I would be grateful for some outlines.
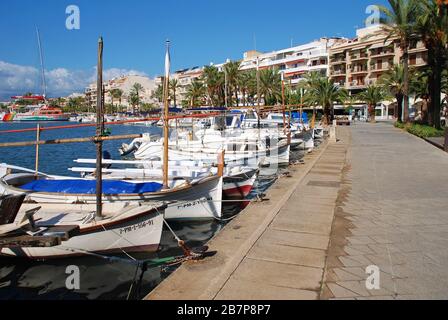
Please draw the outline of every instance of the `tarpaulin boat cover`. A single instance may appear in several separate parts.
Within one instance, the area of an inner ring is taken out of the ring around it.
[[[31,191],[40,192],[62,193],[69,194],[96,194],[96,180],[37,180],[21,186],[22,189]],[[154,182],[146,183],[130,183],[122,181],[107,181],[103,181],[103,194],[109,195],[120,194],[140,194],[160,191],[162,188],[162,184]]]

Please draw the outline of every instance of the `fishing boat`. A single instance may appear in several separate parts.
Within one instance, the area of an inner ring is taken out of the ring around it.
[[[165,219],[205,219],[222,218],[222,191],[223,181],[222,177],[208,175],[194,180],[182,179],[173,179],[169,181],[169,188],[164,189],[161,181],[141,182],[118,180],[110,181],[105,179],[102,183],[103,187],[102,198],[102,203],[127,203],[150,202],[155,201],[168,203],[165,213]],[[0,194],[11,195],[26,194],[25,202],[41,204],[96,204],[95,181],[91,179],[71,178],[60,176],[54,176],[43,173],[35,174],[33,170],[5,164],[0,164]]]
[[[97,219],[95,205],[90,206],[69,204],[45,205],[36,208],[35,204],[24,205],[20,203],[7,206],[8,211],[0,210],[0,221],[2,221],[2,214],[8,213],[8,223],[0,223],[0,256],[5,256],[35,259],[47,259],[95,253],[139,252],[153,252],[158,250],[163,227],[163,216],[165,204],[153,202],[149,204],[116,204],[104,205],[103,218]],[[0,198],[1,203],[7,202],[12,196]],[[23,201],[24,197],[19,195],[13,198]],[[21,209],[11,213],[13,207],[22,207]]]
[[[134,168],[127,168],[113,169],[110,167],[103,169],[103,179],[108,180],[121,180],[137,182],[161,181],[161,168],[164,164],[159,161],[125,161],[109,160],[103,159],[104,164],[110,166],[114,164],[121,165],[130,165]],[[258,166],[250,167],[233,165],[224,167],[223,180],[223,196],[227,199],[243,199],[247,197],[252,190],[259,171]],[[169,177],[176,177],[177,180],[182,179],[197,179],[201,177],[218,174],[218,168],[213,165],[191,161],[170,161],[169,170]],[[68,170],[79,173],[83,177],[94,179],[94,173],[96,169],[84,167],[73,167]],[[78,159],[74,162],[84,164],[94,164],[96,159]],[[135,168],[139,166],[144,168]]]

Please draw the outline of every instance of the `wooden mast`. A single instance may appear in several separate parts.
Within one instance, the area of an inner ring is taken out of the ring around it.
[[[103,104],[103,81],[102,77],[103,61],[103,40],[100,36],[98,44],[98,55],[97,78],[97,115],[96,138],[95,142],[96,146],[96,218],[102,218],[102,141],[100,138],[104,135],[104,131]]]
[[[168,174],[168,164],[169,158],[168,154],[169,142],[169,106],[168,102],[169,90],[169,84],[170,62],[170,55],[169,50],[170,46],[170,42],[168,39],[166,42],[166,47],[165,70],[165,83],[164,88],[165,86],[164,99],[164,115],[163,119],[164,129],[164,143],[163,166],[163,189],[169,189]]]

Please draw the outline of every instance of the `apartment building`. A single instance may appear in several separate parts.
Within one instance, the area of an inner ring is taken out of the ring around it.
[[[118,101],[114,100],[110,92],[114,89],[119,89],[123,91],[123,95],[121,101],[121,106],[126,107],[130,112],[132,107],[128,100],[132,87],[135,83],[139,83],[143,87],[143,91],[139,93],[142,103],[154,103],[158,102],[151,98],[152,93],[156,87],[156,81],[147,77],[143,76],[135,75],[127,75],[125,76],[121,76],[117,78],[112,79],[104,83],[105,95],[105,104],[118,104]],[[96,83],[90,85],[86,88],[85,93],[88,104],[92,107],[96,107],[97,101],[97,87]]]
[[[241,61],[241,70],[247,70],[259,68],[261,70],[271,68],[277,68],[288,85],[295,86],[302,80],[307,73],[314,71],[319,72],[325,76],[329,76],[329,50],[332,46],[346,42],[349,39],[341,38],[321,38],[321,39],[302,45],[266,53],[253,50],[245,52]],[[202,75],[204,67],[195,67],[176,71],[170,77],[170,79],[177,79],[179,84],[179,88],[175,95],[179,103],[185,98],[186,89],[195,79],[199,79]],[[211,64],[216,67],[219,71],[223,71],[225,63]],[[155,79],[156,86],[163,84],[163,77],[160,76]]]
[[[259,69],[277,68],[286,82],[293,86],[297,85],[304,77],[308,72],[318,72],[325,76],[329,76],[329,51],[331,47],[344,43],[348,39],[340,38],[323,38],[306,44],[267,53],[262,53],[255,51],[249,51],[245,53],[241,65],[241,70],[248,70],[257,68],[257,64]]]
[[[334,82],[344,87],[354,95],[364,89],[369,85],[377,82],[379,78],[395,64],[399,64],[402,54],[398,39],[387,39],[387,35],[382,29],[381,24],[357,30],[357,37],[344,43],[335,45],[330,48],[330,76]],[[409,48],[409,65],[412,67],[420,67],[427,64],[427,51],[422,41],[413,41]]]

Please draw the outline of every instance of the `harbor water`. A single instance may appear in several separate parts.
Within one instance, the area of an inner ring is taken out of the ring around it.
[[[0,299],[90,299],[141,299],[154,288],[176,268],[174,267],[168,269],[159,267],[144,269],[138,261],[181,255],[182,251],[178,247],[174,237],[167,228],[163,232],[159,252],[151,254],[144,253],[130,255],[124,252],[113,259],[103,256],[86,256],[56,260],[32,261],[7,258],[0,258]],[[79,143],[75,144],[45,145],[40,147],[39,171],[50,174],[78,176],[67,169],[78,165],[72,161],[79,158],[95,158],[95,147],[93,143]],[[209,221],[205,222],[172,222],[169,224],[179,238],[184,239],[189,247],[196,247],[204,245],[225,226],[226,222]],[[35,162],[35,147],[30,147],[0,148],[0,163],[6,163],[33,169]],[[41,140],[85,137],[94,136],[95,127],[82,127],[73,129],[42,131]],[[112,135],[135,134],[145,133],[160,134],[161,128],[130,125],[115,125],[110,127]],[[80,271],[80,290],[67,290],[66,281],[68,276],[66,272],[68,266],[77,266]],[[0,142],[34,141],[37,137],[35,132],[0,134]],[[275,176],[260,176],[251,197],[266,191],[275,180]],[[124,141],[109,141],[104,143],[104,150],[108,151],[113,159],[120,159],[118,149]],[[36,127],[36,123],[0,123],[0,131],[30,128]],[[226,217],[231,217],[241,212],[241,203],[224,205],[224,213]],[[69,123],[40,123],[42,127],[64,125]],[[299,152],[293,156],[299,158],[304,155]]]

